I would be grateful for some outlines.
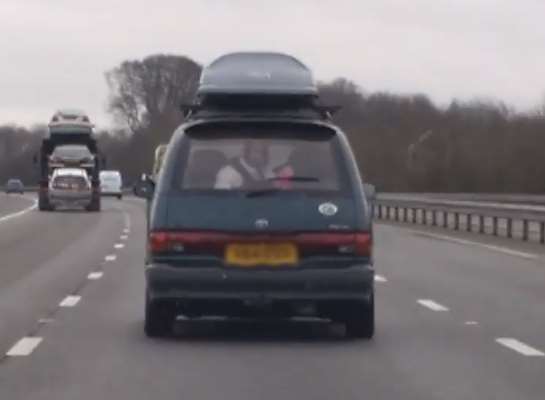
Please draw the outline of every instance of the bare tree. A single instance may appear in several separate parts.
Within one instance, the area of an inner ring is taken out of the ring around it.
[[[164,55],[153,55],[141,60],[126,61],[117,67],[106,73],[106,79],[110,89],[109,111],[135,134],[143,128],[166,129],[172,129],[183,120],[179,108],[180,102],[188,102],[194,97],[198,84],[201,68],[199,64],[184,56]]]

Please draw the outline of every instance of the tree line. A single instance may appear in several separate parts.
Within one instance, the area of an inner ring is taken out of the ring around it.
[[[425,95],[400,95],[389,93],[368,93],[353,82],[345,78],[319,84],[321,103],[342,106],[333,119],[343,128],[350,140],[365,180],[374,183],[380,191],[473,192],[505,192],[538,193],[545,191],[545,164],[541,153],[545,147],[545,104],[533,112],[517,113],[502,102],[477,100],[466,102],[454,101],[446,107],[439,107]],[[187,57],[174,55],[153,55],[140,60],[128,60],[106,72],[105,77],[109,87],[108,109],[116,123],[114,130],[98,132],[100,147],[108,162],[108,168],[120,170],[128,183],[136,180],[142,172],[149,172],[152,166],[154,149],[158,144],[167,142],[175,129],[184,120],[178,105],[193,101],[202,66]],[[36,181],[37,175],[32,159],[46,130],[45,125],[27,129],[16,126],[0,126],[0,182],[17,175],[30,185]]]

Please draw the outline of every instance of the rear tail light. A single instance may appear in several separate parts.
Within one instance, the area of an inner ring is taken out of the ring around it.
[[[297,240],[300,250],[311,253],[319,253],[356,255],[363,257],[371,257],[372,251],[372,242],[371,235],[366,232],[360,232],[356,233],[305,233],[297,236]]]
[[[153,253],[190,253],[197,254],[205,252],[210,253],[222,253],[226,243],[230,241],[230,236],[228,235],[211,232],[181,232],[155,231],[150,233],[149,238],[149,250]]]
[[[355,253],[360,256],[371,257],[372,255],[372,237],[370,233],[356,233],[355,236],[356,249]]]
[[[368,257],[372,257],[372,239],[370,234],[366,232],[350,233],[304,233],[291,236],[254,236],[234,235],[211,232],[196,232],[152,231],[149,236],[148,246],[151,253],[156,254],[174,253],[195,254],[211,254],[222,256],[226,245],[230,243],[275,242],[292,242],[296,244],[300,252],[309,256],[322,254],[337,255],[341,254]]]

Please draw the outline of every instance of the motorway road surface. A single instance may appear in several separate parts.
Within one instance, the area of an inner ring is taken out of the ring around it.
[[[344,340],[343,327],[314,321],[268,322],[201,322],[190,326],[182,320],[177,324],[177,335],[171,339],[147,339],[143,332],[144,285],[143,272],[144,240],[144,203],[132,198],[123,201],[105,200],[102,213],[65,212],[43,213],[33,210],[0,222],[0,399],[81,400],[112,399],[328,399],[545,399],[545,254],[539,245],[411,226],[376,225],[377,311],[377,335],[373,341]],[[0,194],[0,216],[19,211],[10,207]],[[20,209],[33,205],[29,200]]]

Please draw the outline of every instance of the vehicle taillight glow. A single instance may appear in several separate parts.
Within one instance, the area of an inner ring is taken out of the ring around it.
[[[221,234],[213,232],[180,232],[158,231],[152,231],[149,236],[149,248],[152,253],[181,252],[202,252],[206,250],[214,252],[218,251],[222,251],[226,243],[230,241],[231,236],[226,234]]]
[[[366,232],[359,232],[357,233],[305,233],[297,235],[297,243],[301,249],[311,252],[321,252],[334,249],[337,253],[352,254],[364,257],[371,257],[372,245],[371,235]]]
[[[303,233],[291,235],[244,235],[210,232],[196,232],[152,231],[149,236],[149,251],[155,254],[168,253],[203,254],[214,254],[219,256],[223,254],[226,245],[230,243],[283,243],[290,242],[295,244],[301,252],[309,255],[324,254],[335,254],[354,255],[364,257],[372,257],[372,241],[371,236],[368,232],[348,233]]]
[[[370,233],[355,233],[356,250],[356,254],[361,256],[372,257],[372,238]]]

